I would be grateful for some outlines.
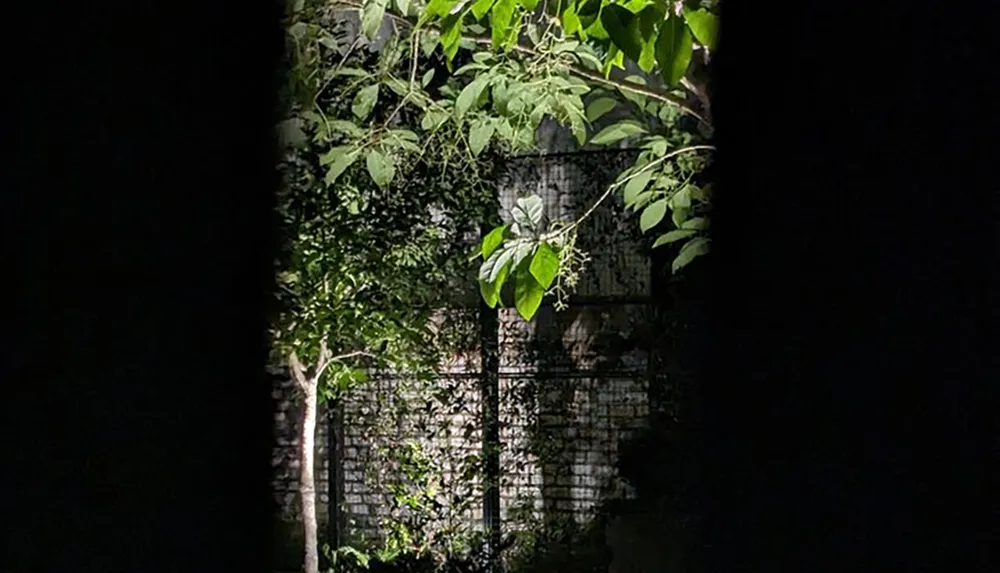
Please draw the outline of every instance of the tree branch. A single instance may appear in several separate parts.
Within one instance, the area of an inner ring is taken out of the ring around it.
[[[355,351],[332,357],[323,362],[317,372],[315,378],[318,380],[327,367],[334,362],[358,356],[364,356],[372,358],[376,358],[376,356],[365,351]]]
[[[577,77],[610,87],[646,96],[671,105],[707,124],[710,123],[703,116],[692,109],[680,98],[671,94],[640,84],[623,80],[615,80],[605,77],[601,74],[578,66],[569,66],[569,72]],[[531,47],[516,43],[512,48],[516,52],[533,57],[537,57],[541,55]],[[354,2],[338,0],[334,2],[334,6],[340,6],[350,10],[359,11],[363,10],[363,6]],[[481,45],[492,45],[492,39],[487,37],[469,36],[463,36],[462,39]],[[415,27],[413,23],[401,16],[386,12],[386,16],[411,28]],[[703,101],[702,95],[695,86],[686,80],[682,83],[683,87],[691,91]]]
[[[716,148],[711,145],[696,145],[678,149],[668,153],[652,161],[635,172],[609,186],[607,190],[596,200],[584,214],[571,224],[543,238],[549,240],[556,237],[570,232],[591,215],[604,200],[605,200],[617,189],[642,173],[651,169],[657,165],[675,156],[689,152],[703,150],[713,150]]]
[[[306,369],[299,359],[296,352],[292,350],[289,356],[289,369],[293,377],[300,389],[304,392],[308,389],[308,379],[306,375]]]

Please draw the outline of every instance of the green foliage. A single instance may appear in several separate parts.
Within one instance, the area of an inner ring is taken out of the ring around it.
[[[628,207],[639,213],[639,226],[645,233],[670,222],[678,233],[664,230],[655,235],[655,248],[684,240],[673,267],[678,270],[707,251],[709,192],[693,183],[708,163],[703,138],[711,132],[703,66],[717,38],[714,2],[690,3],[678,11],[673,3],[645,0],[576,0],[539,10],[535,0],[432,0],[389,4],[383,0],[366,0],[361,6],[362,28],[369,41],[387,14],[410,24],[395,25],[376,70],[340,65],[322,72],[323,85],[298,91],[317,95],[334,79],[347,82],[352,115],[333,118],[324,113],[303,114],[295,128],[308,133],[310,120],[327,145],[325,182],[331,186],[356,169],[360,158],[374,187],[387,190],[405,174],[405,164],[423,160],[429,150],[451,147],[460,151],[437,164],[455,174],[493,148],[499,154],[528,151],[535,147],[535,131],[548,118],[569,130],[580,144],[612,145],[636,141],[645,148],[634,167],[626,171],[616,186]],[[573,276],[558,277],[572,272],[567,260],[582,261],[581,254],[567,247],[579,221],[565,225],[525,221],[518,205],[499,245],[484,256],[478,279],[481,295],[493,307],[504,302],[505,285],[513,282],[513,304],[526,319],[535,315],[545,293],[564,293]],[[542,243],[561,261],[555,281],[540,281],[529,271]],[[461,65],[445,77],[438,77],[428,61],[414,57],[419,53],[442,56],[449,71],[457,61]],[[635,63],[644,75],[612,78],[614,68],[624,69],[627,59]],[[596,125],[614,108],[630,113],[611,125]],[[337,37],[308,27],[296,33],[305,38],[306,30],[328,39]],[[684,125],[686,118],[696,118],[696,124]],[[405,125],[405,137],[397,133]]]

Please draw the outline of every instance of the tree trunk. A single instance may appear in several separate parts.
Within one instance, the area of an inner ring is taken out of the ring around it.
[[[316,493],[314,475],[314,452],[315,430],[317,419],[317,380],[311,379],[303,387],[304,403],[304,410],[302,420],[300,440],[300,484],[301,510],[304,533],[304,544],[305,548],[304,563],[304,573],[318,573],[318,537],[316,507]]]

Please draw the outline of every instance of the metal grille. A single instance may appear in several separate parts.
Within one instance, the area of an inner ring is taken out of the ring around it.
[[[592,257],[567,310],[558,312],[545,303],[531,323],[523,321],[513,309],[501,309],[494,315],[479,307],[447,311],[441,315],[442,332],[466,338],[468,347],[443,365],[439,384],[464,397],[458,410],[429,415],[422,408],[427,396],[412,395],[414,402],[389,433],[372,431],[367,423],[381,400],[397,391],[400,379],[382,379],[346,402],[337,441],[341,443],[334,469],[338,474],[337,510],[342,524],[352,525],[367,537],[377,537],[385,502],[361,477],[375,448],[408,439],[420,441],[439,455],[438,466],[444,477],[443,490],[463,490],[477,499],[462,510],[461,520],[509,531],[524,527],[530,520],[562,518],[585,522],[601,500],[616,495],[614,475],[619,442],[644,426],[649,409],[650,333],[655,308],[651,295],[651,263],[642,246],[636,223],[614,196],[580,226],[578,245]],[[499,182],[498,197],[505,219],[516,198],[534,193],[543,198],[550,219],[572,220],[580,216],[634,158],[634,150],[594,153],[572,153],[511,159]],[[462,478],[450,464],[453,457],[482,453],[491,420],[499,425],[499,464],[487,478],[499,484],[499,508],[492,508],[481,483],[460,484]],[[492,384],[500,407],[494,418],[482,405]],[[480,345],[495,344],[498,358],[493,365],[482,356]],[[389,468],[374,468],[383,478],[391,475]]]

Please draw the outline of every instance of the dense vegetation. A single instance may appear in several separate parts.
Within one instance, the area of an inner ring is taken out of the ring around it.
[[[619,192],[656,247],[680,244],[671,265],[676,272],[707,251],[711,185],[703,176],[711,155],[711,113],[706,71],[716,42],[716,2],[479,0],[334,0],[330,2],[299,0],[288,11],[288,78],[283,99],[286,116],[280,127],[285,153],[281,168],[285,181],[279,212],[285,244],[275,268],[281,285],[272,330],[275,362],[287,366],[306,402],[301,427],[301,485],[306,573],[318,571],[318,550],[312,456],[317,406],[366,381],[371,370],[390,369],[419,375],[432,373],[442,350],[430,333],[434,309],[448,305],[444,295],[475,279],[487,305],[511,303],[529,321],[547,294],[562,300],[572,287],[582,255],[576,245],[576,230],[600,203]],[[489,185],[497,157],[535,149],[537,128],[547,118],[569,130],[580,146],[634,145],[642,148],[634,164],[576,221],[549,221],[539,197],[520,197],[507,225],[495,220],[496,199]],[[330,553],[361,568],[394,559],[407,552],[399,549],[376,560],[353,549]],[[493,228],[475,247],[479,274],[472,274],[469,246],[485,223]]]

